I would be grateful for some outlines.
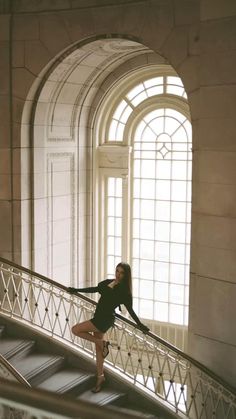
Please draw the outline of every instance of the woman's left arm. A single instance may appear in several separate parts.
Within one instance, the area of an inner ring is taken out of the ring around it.
[[[138,326],[144,333],[149,331],[150,330],[146,325],[142,324],[140,320],[133,309],[132,304],[132,296],[129,296],[127,300],[124,304],[128,311],[130,315],[137,324]]]

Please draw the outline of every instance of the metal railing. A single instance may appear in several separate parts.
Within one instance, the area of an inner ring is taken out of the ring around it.
[[[2,379],[6,379],[11,381],[15,381],[25,385],[25,386],[30,387],[32,386],[28,383],[28,381],[11,365],[0,353],[0,378]]]
[[[106,365],[116,370],[144,391],[166,404],[180,416],[195,419],[236,419],[236,397],[235,390],[201,364],[152,333],[143,334],[135,324],[122,316],[117,315],[114,327],[108,333],[108,339],[114,344],[106,361]],[[0,270],[1,282],[0,287],[1,313],[40,329],[49,335],[85,352],[91,357],[95,356],[94,346],[90,342],[74,337],[71,332],[71,326],[75,323],[90,319],[94,311],[96,303],[92,300],[82,295],[70,295],[64,286],[43,276],[0,258]]]

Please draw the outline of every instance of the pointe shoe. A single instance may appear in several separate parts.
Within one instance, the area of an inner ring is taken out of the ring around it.
[[[105,383],[105,379],[104,374],[97,376],[97,381],[95,387],[91,390],[93,393],[97,393],[101,391]]]
[[[109,346],[111,345],[109,341],[103,341],[103,349],[102,354],[104,359],[108,356],[109,352]]]

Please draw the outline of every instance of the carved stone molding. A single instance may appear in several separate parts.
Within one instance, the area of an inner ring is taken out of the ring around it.
[[[127,146],[121,145],[123,146],[115,145],[103,145],[98,147],[99,168],[115,168],[128,169],[130,164],[130,155],[132,150],[132,146]]]

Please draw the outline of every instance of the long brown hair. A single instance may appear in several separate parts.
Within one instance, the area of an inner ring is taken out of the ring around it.
[[[129,295],[130,294],[132,297],[132,279],[131,268],[129,264],[125,262],[120,262],[116,267],[116,268],[121,267],[124,271],[124,276],[122,282],[122,286],[123,284],[126,288]]]

